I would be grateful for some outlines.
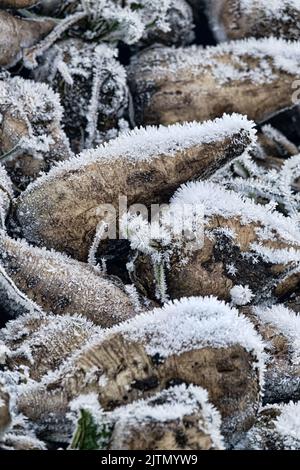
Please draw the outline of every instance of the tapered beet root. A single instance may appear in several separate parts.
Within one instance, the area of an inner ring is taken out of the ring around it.
[[[258,40],[253,39],[237,41],[205,49],[196,46],[178,49],[170,48],[151,48],[134,57],[129,70],[129,80],[134,98],[136,123],[141,124],[172,124],[176,122],[212,119],[221,115],[225,112],[236,112],[244,114],[258,122],[266,119],[281,109],[295,104],[293,86],[299,76],[300,70],[300,50],[299,43],[270,38]]]
[[[103,222],[109,209],[114,209],[109,213],[109,217],[118,214],[119,197],[126,197],[128,206],[136,203],[147,205],[167,202],[174,191],[181,183],[199,177],[207,177],[223,164],[242,153],[253,144],[255,137],[254,125],[243,117],[234,115],[202,124],[195,123],[155,128],[140,129],[119,137],[108,144],[93,151],[84,153],[80,156],[52,170],[45,176],[39,179],[22,194],[17,204],[16,217],[24,237],[29,241],[62,251],[82,260],[86,260],[98,226]]]
[[[93,267],[79,262],[61,254],[39,248],[32,247],[22,240],[15,240],[1,233],[0,240],[0,262],[13,282],[29,299],[38,304],[46,311],[61,315],[68,314],[81,314],[95,323],[104,327],[111,326],[121,321],[129,318],[135,314],[134,304],[124,289],[108,278],[95,272]]]
[[[265,37],[278,37],[292,40],[296,40],[300,38],[300,30],[299,26],[300,18],[300,5],[298,0],[282,0],[278,2],[271,2],[268,0],[252,0],[248,1],[242,0],[205,0],[206,5],[207,15],[216,39],[220,41],[236,39],[242,39],[248,37],[254,37],[258,38]]]

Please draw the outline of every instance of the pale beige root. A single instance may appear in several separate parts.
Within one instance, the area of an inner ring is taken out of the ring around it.
[[[13,197],[13,190],[12,183],[4,167],[0,163],[0,230],[4,230],[6,223],[6,218],[10,210]]]
[[[4,165],[15,184],[19,189],[23,189],[38,176],[41,171],[48,171],[55,162],[65,160],[71,157],[72,153],[68,141],[61,124],[63,111],[58,95],[48,86],[18,77],[0,80],[0,113],[2,117],[0,125],[0,161]]]
[[[300,340],[300,321],[299,317],[296,313],[282,305],[275,305],[272,307],[243,308],[242,312],[251,320],[255,327],[266,343],[266,351],[269,356],[266,365],[264,391],[264,403],[274,403],[287,402],[290,400],[298,401],[300,397],[300,352],[299,348]]]
[[[10,398],[8,393],[6,390],[4,385],[2,381],[0,381],[0,436],[7,430],[11,423],[11,416],[9,407],[10,403]]]
[[[149,208],[151,204],[167,202],[174,191],[181,183],[198,177],[207,177],[226,162],[240,155],[251,146],[255,139],[253,124],[241,116],[233,115],[202,124],[195,123],[155,128],[138,129],[120,137],[93,151],[88,151],[49,172],[45,177],[41,177],[23,193],[17,202],[16,218],[24,238],[34,243],[65,252],[81,260],[87,260],[89,251],[97,230],[103,228],[100,223],[104,221],[108,222],[118,216],[119,198],[127,198],[127,204],[144,204]],[[108,236],[115,237],[114,233],[110,231]]]
[[[244,199],[237,194],[211,182],[189,183],[179,189],[173,198],[171,206],[160,219],[162,239],[153,240],[143,237],[143,233],[153,233],[151,226],[140,216],[130,217],[126,226],[131,246],[135,253],[130,271],[132,279],[139,290],[150,297],[165,301],[168,297],[172,299],[195,295],[213,295],[225,300],[232,300],[238,305],[265,300],[274,294],[279,295],[279,285],[281,296],[291,291],[294,284],[293,274],[289,271],[300,257],[300,238],[297,225],[294,221],[276,212],[272,213],[269,208]],[[193,204],[203,204],[204,212],[204,220],[194,226],[194,240],[182,232],[175,234],[171,213],[180,214],[180,204],[186,204],[190,211],[190,225],[195,221]],[[232,290],[236,285],[240,286],[233,291],[233,297],[239,297],[239,291],[242,298],[232,298]],[[142,229],[145,224],[148,230]]]
[[[129,81],[134,100],[136,124],[172,124],[177,122],[212,119],[226,112],[239,112],[258,122],[262,121],[277,111],[293,104],[293,93],[289,92],[300,73],[300,48],[298,43],[271,38],[269,39],[236,41],[204,49],[199,46],[178,49],[170,48],[151,48],[134,57],[129,68]]]
[[[24,49],[32,46],[38,42],[48,34],[54,27],[56,23],[54,19],[23,19],[12,15],[6,11],[0,10],[0,67],[7,68],[11,67],[17,63],[22,57]]]
[[[271,36],[278,37],[290,40],[296,40],[300,38],[300,31],[299,27],[300,17],[300,6],[298,0],[282,0],[273,4],[268,0],[253,0],[245,2],[244,0],[205,0],[208,19],[217,40],[220,41],[236,39],[242,39],[248,37],[254,37],[258,38]]]
[[[5,365],[11,370],[15,372],[19,371],[21,381],[25,366],[29,377],[37,381],[49,371],[54,371],[75,351],[80,348],[94,336],[98,335],[102,331],[92,323],[79,316],[57,316],[41,314],[36,313],[24,315],[15,320],[8,322],[5,327],[0,333],[0,340],[7,349]]]
[[[111,279],[95,271],[93,266],[79,262],[61,254],[28,245],[24,240],[15,240],[1,233],[0,238],[0,256],[1,264],[19,290],[34,302],[41,306],[45,312],[52,312],[59,315],[70,314],[80,314],[98,325],[109,327],[135,315],[135,306],[120,282]]]
[[[180,385],[161,392],[146,400],[141,400],[119,408],[112,412],[110,418],[113,423],[113,429],[108,448],[112,450],[190,450],[223,450],[223,439],[220,432],[221,419],[218,412],[208,401],[207,392],[199,387]]]
[[[300,450],[300,408],[299,403],[295,403],[291,402],[284,404],[264,407],[260,412],[254,425],[236,447],[237,450]]]
[[[19,391],[18,407],[37,427],[39,431],[57,439],[57,434],[66,430],[65,411],[69,401],[81,394],[94,392],[98,394],[100,404],[106,411],[141,398],[146,398],[172,385],[182,383],[198,385],[208,390],[210,402],[220,411],[223,420],[222,431],[228,440],[234,440],[237,434],[248,429],[253,422],[259,404],[262,345],[251,324],[223,303],[211,298],[203,299],[186,299],[186,300],[135,318],[119,326],[76,354],[53,377],[45,377],[40,384],[24,387]],[[229,335],[227,329],[232,329]]]

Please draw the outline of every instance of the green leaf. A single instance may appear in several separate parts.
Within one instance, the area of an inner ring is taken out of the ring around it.
[[[111,428],[106,422],[100,423],[96,423],[91,413],[87,410],[81,409],[80,412],[80,416],[78,420],[77,427],[70,447],[71,449],[86,450],[102,450],[106,449],[110,439],[112,432]]]

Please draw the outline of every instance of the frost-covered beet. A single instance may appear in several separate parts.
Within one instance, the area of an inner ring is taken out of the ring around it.
[[[234,39],[241,39],[247,37],[280,37],[285,39],[296,40],[300,38],[300,4],[299,0],[281,0],[273,2],[269,0],[205,0],[207,16],[215,36],[218,41],[222,41]]]
[[[117,214],[119,205],[119,197],[126,196],[128,205],[137,204],[153,204],[166,202],[180,184],[194,178],[208,176],[226,162],[239,155],[255,141],[255,133],[252,122],[239,115],[225,116],[223,118],[201,124],[195,123],[156,128],[152,127],[138,129],[111,141],[107,144],[92,151],[87,151],[65,163],[57,166],[45,176],[40,178],[24,192],[18,201],[16,214],[23,236],[29,241],[65,252],[81,260],[87,260],[89,250],[100,223],[110,221],[109,217],[115,215],[108,211],[107,204],[111,204]]]
[[[21,381],[24,373],[24,368],[26,365],[26,375],[35,380],[40,380],[41,377],[49,371],[54,371],[75,351],[80,348],[94,336],[99,334],[101,330],[92,323],[79,316],[60,316],[48,315],[36,313],[23,315],[18,318],[7,323],[6,327],[0,331],[0,339],[7,349],[7,358],[5,362],[6,367],[12,371],[19,372]]]
[[[24,49],[32,46],[46,36],[53,28],[55,24],[55,21],[49,18],[45,19],[24,19],[17,16],[14,16],[7,12],[0,10],[0,67],[7,68],[11,67],[17,63],[22,58]]]
[[[82,395],[71,403],[72,412],[77,414],[77,424],[71,447],[81,450],[86,450],[89,444],[94,443],[93,449],[128,450],[219,450],[223,449],[223,439],[220,432],[221,418],[219,413],[208,401],[208,393],[203,389],[192,385],[188,386],[182,384],[162,391],[147,399],[134,402],[117,408],[112,412],[103,412],[99,406],[96,394]],[[99,439],[91,439],[98,431]],[[86,425],[89,417],[90,425]]]
[[[127,124],[122,118],[128,104],[128,94],[125,69],[116,59],[118,50],[104,44],[86,43],[79,39],[68,39],[58,43],[43,56],[43,62],[34,72],[34,76],[37,80],[46,82],[50,85],[59,93],[64,112],[62,121],[66,132],[70,140],[73,151],[78,153],[85,148],[95,147],[103,141],[116,136],[119,130]]]
[[[18,288],[7,273],[0,262],[0,287],[1,309],[1,314],[0,321],[2,325],[10,319],[26,312],[32,313],[37,312],[41,313],[41,308],[30,299],[22,292]]]
[[[129,80],[134,99],[136,123],[141,124],[172,124],[176,122],[211,119],[219,116],[226,112],[240,112],[257,121],[263,120],[277,111],[293,104],[293,96],[292,87],[300,72],[300,43],[270,38],[258,40],[252,39],[232,42],[214,47],[203,48],[198,46],[177,49],[171,48],[151,48],[134,57],[129,68]]]
[[[274,406],[269,406],[262,409],[258,416],[257,422],[242,441],[235,447],[239,450],[243,449],[258,450],[300,450],[300,403],[289,402],[291,403]]]
[[[194,27],[192,10],[185,0],[155,0],[150,2],[146,0],[126,0],[127,5],[140,5],[139,13],[142,21],[145,25],[143,34],[139,45],[149,45],[155,43],[160,43],[166,45],[175,45],[179,46],[190,44],[194,39]]]
[[[41,306],[45,311],[61,315],[68,314],[79,314],[104,327],[108,327],[134,316],[135,312],[133,301],[120,283],[96,272],[94,267],[79,262],[59,253],[41,248],[33,247],[22,240],[14,240],[1,233],[0,240],[0,261],[7,274],[18,288],[22,292],[34,302]]]
[[[208,182],[196,182],[187,184],[180,188],[171,200],[172,204],[161,218],[161,237],[155,240],[149,239],[148,234],[153,232],[153,228],[140,215],[128,219],[127,230],[132,248],[136,250],[132,275],[136,287],[153,298],[158,298],[162,301],[169,297],[173,299],[194,295],[214,295],[225,300],[231,300],[239,306],[271,297],[275,292],[276,286],[280,285],[281,296],[294,288],[290,270],[300,259],[300,236],[298,226],[295,220],[274,211],[274,207],[259,205],[250,200],[244,199],[234,191],[227,191],[219,185]],[[189,214],[191,223],[197,220],[193,218],[196,204],[202,204],[204,212],[204,225],[200,217],[199,226],[195,226],[194,240],[181,231],[177,233],[170,213],[178,214],[183,204],[190,213],[185,212],[185,219]]]
[[[183,45],[191,43],[194,39],[193,28],[193,16],[191,8],[185,0],[154,0],[150,2],[146,0],[86,0],[83,4],[82,0],[66,0],[59,2],[55,1],[43,2],[37,6],[37,11],[42,14],[68,19],[76,14],[85,13],[85,17],[80,19],[67,29],[68,35],[97,40],[114,43],[121,41],[129,45],[137,44],[143,46],[150,43],[158,42],[168,45]]]
[[[7,392],[1,379],[0,382],[0,438],[2,435],[9,426],[11,422],[11,417],[9,408],[10,400],[9,394]],[[1,349],[1,344],[0,347]]]
[[[273,403],[286,402],[290,400],[299,400],[300,396],[300,317],[296,313],[282,305],[275,305],[271,307],[258,307],[249,309],[246,316],[252,321],[258,331],[266,342],[266,350],[268,354],[268,359],[266,365],[264,391],[264,403]]]
[[[13,190],[12,183],[4,167],[0,164],[0,230],[3,230],[5,228],[5,224],[6,218],[10,209],[11,202],[13,197]],[[1,162],[1,156],[0,159]]]
[[[0,81],[0,161],[4,165],[12,180],[19,189],[23,189],[27,184],[35,179],[41,171],[47,171],[54,162],[68,159],[71,155],[69,143],[61,126],[62,114],[62,108],[60,104],[58,95],[47,85],[38,83],[18,77],[4,79]]]
[[[18,392],[18,409],[34,423],[39,431],[54,436],[64,428],[65,418],[65,411],[69,401],[84,393],[97,392],[100,404],[106,411],[141,398],[146,398],[176,383],[194,384],[207,389],[210,401],[220,412],[223,420],[221,430],[229,442],[233,441],[240,432],[245,431],[253,424],[259,401],[263,364],[263,343],[248,320],[226,304],[213,298],[191,298],[174,303],[141,315],[106,332],[99,340],[95,340],[76,354],[52,376],[45,376],[39,384],[24,385]]]
[[[115,410],[112,414],[114,426],[109,446],[110,450],[141,450],[145,449],[152,450],[167,450],[171,449],[180,450],[223,450],[223,439],[220,432],[221,419],[218,412],[208,401],[208,393],[199,387],[182,385],[180,386],[172,387],[157,394],[147,400],[141,400]]]
[[[189,44],[194,38],[193,30],[194,26],[191,8],[184,0],[154,0],[150,2],[146,0],[92,0],[67,0],[60,2],[45,2],[45,9],[42,4],[37,6],[37,11],[42,14],[50,15],[58,19],[57,25],[45,39],[35,46],[27,48],[24,54],[24,63],[29,68],[36,68],[39,58],[57,41],[65,36],[78,37],[83,39],[109,43],[116,45],[121,41],[125,44],[143,46],[150,42],[161,42],[167,45],[177,44],[182,45]]]

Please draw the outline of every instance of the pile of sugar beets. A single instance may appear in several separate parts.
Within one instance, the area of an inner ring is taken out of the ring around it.
[[[300,0],[39,0],[0,0],[0,449],[81,449],[169,449],[184,450],[261,449],[265,450],[300,449]],[[179,213],[182,209],[191,230],[182,230]],[[141,208],[160,207],[151,219]],[[119,209],[120,197],[126,197],[127,209]],[[121,219],[116,229],[113,219]]]

